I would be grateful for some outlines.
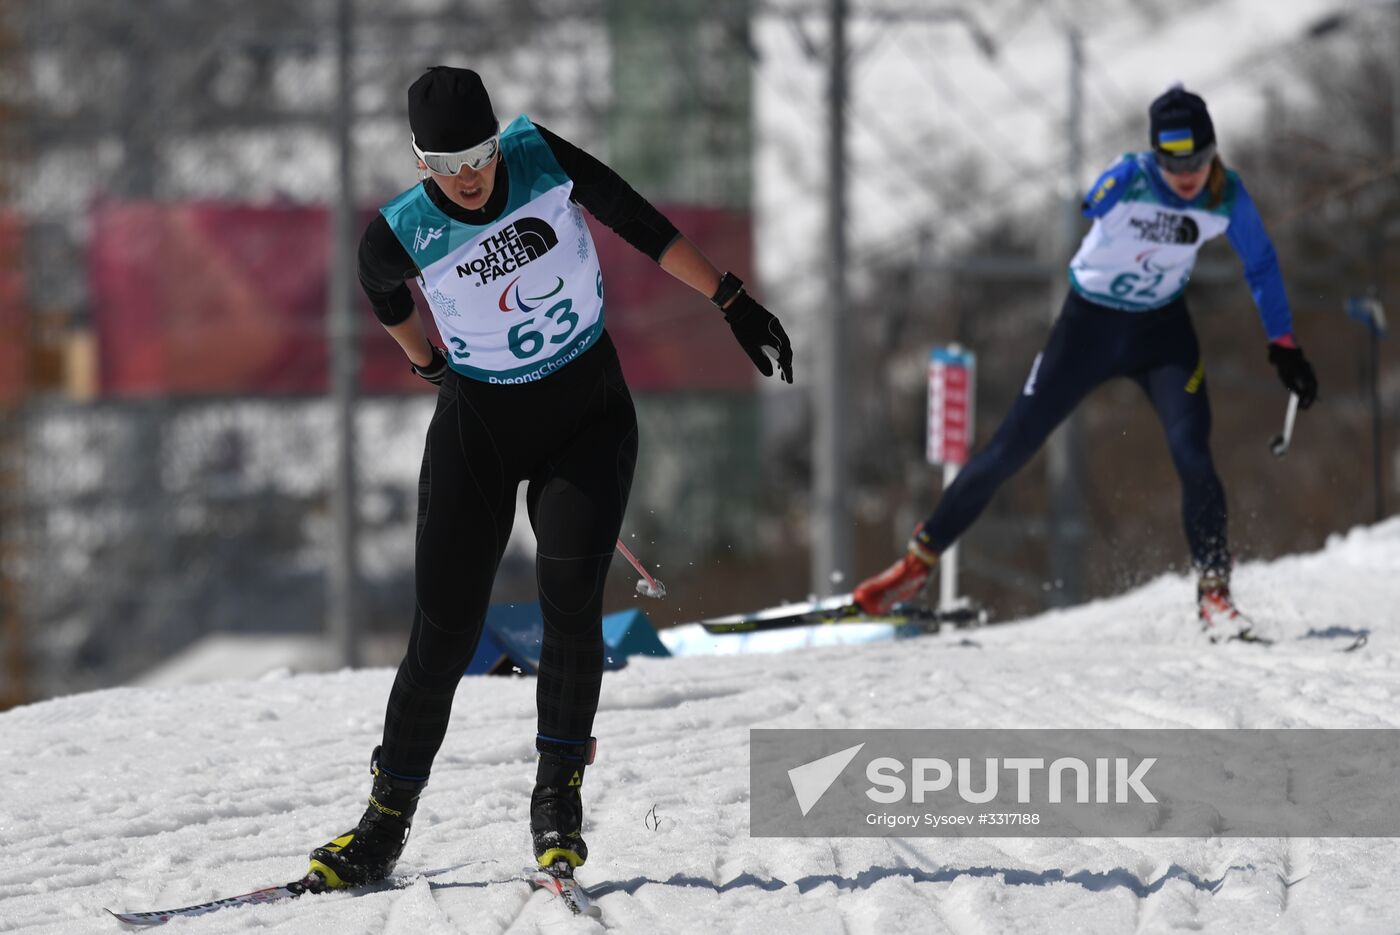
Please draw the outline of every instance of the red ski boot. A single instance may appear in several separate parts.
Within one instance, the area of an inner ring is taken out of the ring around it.
[[[1230,594],[1228,576],[1215,573],[1203,573],[1198,581],[1198,616],[1203,630],[1213,643],[1234,640],[1267,644],[1274,641],[1266,634],[1258,632],[1252,620],[1240,612],[1234,604]]]
[[[898,604],[908,601],[921,593],[927,583],[933,565],[937,562],[938,556],[923,539],[921,527],[910,540],[906,554],[884,571],[862,582],[853,592],[853,599],[865,613],[876,616],[888,614]]]

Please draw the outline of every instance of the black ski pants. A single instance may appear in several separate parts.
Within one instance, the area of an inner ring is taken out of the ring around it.
[[[415,580],[416,601],[410,640],[388,701],[379,766],[402,778],[426,778],[445,735],[455,690],[478,645],[497,569],[513,527],[518,485],[526,481],[528,517],[537,538],[536,571],[544,628],[537,688],[538,733],[574,743],[588,740],[597,708],[604,658],[601,620],[604,585],[630,491],[637,452],[637,425],[634,407],[613,345],[606,332],[581,356],[538,382],[514,385],[490,384],[447,373],[427,435],[420,480]]]
[[[1071,290],[1042,352],[1035,360],[1022,391],[989,443],[961,470],[923,526],[922,535],[937,552],[948,548],[978,518],[1000,485],[1017,472],[1088,393],[1113,377],[1130,377],[1146,392],[1166,433],[1171,456],[1181,482],[1183,523],[1194,564],[1201,570],[1226,570],[1230,562],[1226,534],[1226,499],[1209,450],[1211,417],[1200,347],[1183,298],[1150,312],[1125,312],[1090,303]]]

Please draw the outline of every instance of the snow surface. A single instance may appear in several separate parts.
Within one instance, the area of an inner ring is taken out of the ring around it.
[[[1238,568],[1234,590],[1244,609],[1275,621],[1285,641],[1272,648],[1206,645],[1193,631],[1190,581],[1170,575],[1123,596],[1013,624],[902,641],[763,654],[638,660],[606,678],[597,726],[602,750],[585,789],[592,860],[579,877],[596,888],[607,928],[627,932],[803,933],[1203,932],[1400,932],[1400,847],[1394,839],[753,839],[748,836],[748,730],[753,727],[1334,728],[1400,727],[1400,519],[1333,538],[1322,552]],[[3,807],[0,811],[0,932],[99,933],[122,928],[101,909],[147,910],[196,903],[299,877],[309,850],[350,826],[360,810],[392,671],[364,670],[166,689],[122,688],[51,700],[0,714]],[[559,907],[510,878],[529,858],[526,828],[535,718],[532,680],[466,678],[456,696],[456,715],[399,870],[406,873],[474,861],[436,878],[381,893],[327,895],[173,921],[163,931],[305,933],[589,932],[601,923],[565,917]],[[1299,638],[1330,627],[1371,629],[1371,645],[1356,653],[1336,654],[1337,640]]]

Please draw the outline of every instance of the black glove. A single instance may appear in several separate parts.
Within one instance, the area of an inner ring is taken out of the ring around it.
[[[1306,359],[1300,347],[1289,347],[1276,343],[1270,343],[1268,353],[1269,362],[1275,367],[1284,386],[1299,397],[1298,408],[1305,409],[1312,405],[1317,396],[1318,385],[1312,366]]]
[[[772,348],[776,355],[781,378],[790,385],[793,381],[792,370],[792,350],[790,340],[777,318],[745,292],[741,292],[723,311],[725,318],[738,341],[760,372],[766,377],[773,375],[772,359],[764,352],[764,348]]]
[[[448,369],[448,360],[445,351],[440,347],[432,346],[432,359],[429,364],[422,366],[410,363],[412,372],[423,379],[434,384],[441,384]]]

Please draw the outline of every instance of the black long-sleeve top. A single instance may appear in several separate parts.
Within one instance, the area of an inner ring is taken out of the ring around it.
[[[566,175],[575,183],[570,198],[634,247],[657,262],[678,234],[674,225],[613,170],[583,150],[536,123],[538,130]],[[403,322],[415,311],[414,300],[405,280],[419,276],[419,270],[383,215],[378,213],[366,229],[358,249],[358,276],[379,320],[388,327]],[[449,200],[430,178],[421,183],[433,204],[450,217],[474,225],[487,225],[500,216],[507,202],[510,182],[504,158],[497,165],[493,190],[486,204],[479,210],[466,210]]]

